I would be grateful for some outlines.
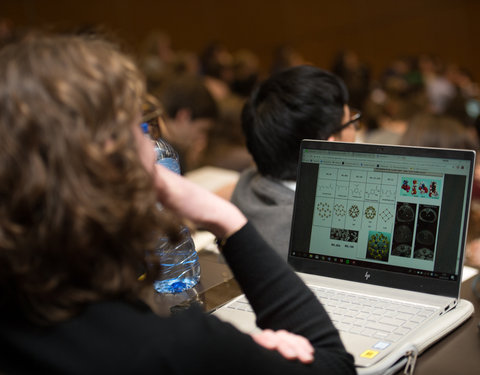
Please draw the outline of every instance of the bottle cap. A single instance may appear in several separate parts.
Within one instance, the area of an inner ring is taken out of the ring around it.
[[[147,134],[149,133],[148,128],[148,124],[147,122],[143,122],[142,124],[141,122],[141,128],[143,132],[143,133]]]

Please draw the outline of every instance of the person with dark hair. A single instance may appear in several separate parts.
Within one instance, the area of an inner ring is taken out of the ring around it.
[[[320,302],[283,260],[266,244],[241,212],[232,204],[156,164],[153,146],[141,131],[141,106],[145,93],[145,85],[134,62],[109,43],[92,36],[64,36],[32,35],[0,49],[0,265],[0,372],[11,374],[196,374],[200,373],[355,374],[352,356],[345,351],[338,333]],[[221,240],[223,254],[256,313],[258,326],[264,330],[250,336],[194,307],[171,316],[159,316],[144,302],[153,289],[152,283],[161,270],[154,253],[158,238],[177,233],[179,227],[162,215],[167,210],[210,231]],[[164,208],[158,211],[157,201]]]
[[[439,115],[426,112],[427,113],[420,113],[414,116],[409,123],[406,131],[400,140],[401,145],[447,148],[478,150],[479,146],[479,141],[474,128],[463,124],[456,119],[452,117],[444,115]]]
[[[246,140],[247,147],[257,166],[248,169],[242,173],[231,199],[241,210],[277,252],[286,258],[290,233],[291,218],[293,210],[294,193],[300,145],[302,139],[313,139],[347,141],[354,141],[356,125],[361,115],[357,112],[353,113],[348,106],[348,92],[342,80],[330,72],[311,66],[303,65],[281,71],[273,75],[256,88],[246,103],[242,113],[242,127]]]
[[[185,74],[187,75],[173,76],[168,80],[157,90],[153,92],[161,102],[165,109],[165,126],[162,130],[162,137],[174,147],[179,154],[182,172],[186,172],[197,167],[207,145],[209,132],[217,118],[218,114],[218,110],[216,102],[206,87],[202,78],[195,75]]]

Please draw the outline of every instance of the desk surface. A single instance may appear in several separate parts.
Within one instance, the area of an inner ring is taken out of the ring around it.
[[[473,279],[471,278],[462,283],[461,294],[461,298],[471,301],[475,309],[473,316],[457,329],[453,332],[426,350],[418,359],[415,372],[416,375],[425,374],[451,374],[466,375],[473,374],[478,375],[480,372],[480,335],[478,325],[480,321],[480,300],[474,296],[471,288]]]
[[[472,302],[475,309],[474,315],[456,330],[429,348],[418,358],[415,370],[415,375],[438,374],[478,375],[480,371],[480,335],[478,327],[480,320],[480,300],[475,297],[471,288],[473,277],[462,284],[461,297]],[[202,305],[205,311],[210,311],[242,293],[227,266],[222,261],[218,253],[203,250],[199,252],[202,271],[201,281],[191,295],[177,296],[175,301],[170,301],[170,305],[177,303],[181,300],[189,299]],[[183,308],[180,302],[172,311],[176,308]]]

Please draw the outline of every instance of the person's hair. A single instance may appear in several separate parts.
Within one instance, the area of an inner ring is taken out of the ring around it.
[[[173,76],[165,82],[161,88],[153,93],[158,97],[165,109],[167,116],[174,119],[178,112],[183,109],[189,109],[192,120],[203,118],[216,119],[218,114],[217,104],[205,85],[203,79],[192,74],[187,74],[179,76]]]
[[[0,50],[0,201],[0,309],[11,309],[33,321],[47,323],[58,322],[79,312],[87,303],[111,298],[137,299],[151,283],[157,270],[147,259],[154,249],[159,235],[167,230],[157,206],[152,178],[141,163],[132,128],[140,118],[144,83],[133,61],[108,42],[93,37],[41,35],[31,35],[16,43],[12,43]],[[146,271],[144,281],[138,281],[139,274]]]
[[[462,149],[477,150],[479,146],[475,131],[471,130],[455,119],[444,115],[439,115],[428,113],[422,113],[417,115],[410,121],[407,129],[399,142],[404,145]]]
[[[256,88],[244,106],[242,113],[242,127],[246,140],[246,145],[254,160],[259,172],[263,175],[279,179],[290,180],[295,180],[300,144],[302,139],[327,139],[341,123],[344,112],[344,106],[348,101],[348,92],[342,80],[331,73],[312,66],[303,65],[284,70],[273,75]]]

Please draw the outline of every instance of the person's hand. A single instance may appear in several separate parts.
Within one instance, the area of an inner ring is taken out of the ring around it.
[[[224,238],[234,233],[246,224],[247,220],[238,208],[231,203],[208,191],[180,176],[172,172],[160,165],[156,164],[154,174],[155,187],[157,192],[157,196],[160,203],[174,213],[192,222],[200,227],[209,231],[219,238]]]
[[[298,360],[303,363],[307,364],[312,362],[314,357],[313,356],[314,350],[310,342],[302,336],[297,335],[284,330],[275,331],[268,329],[251,335],[256,343],[270,350],[276,350],[285,358],[289,360]]]

